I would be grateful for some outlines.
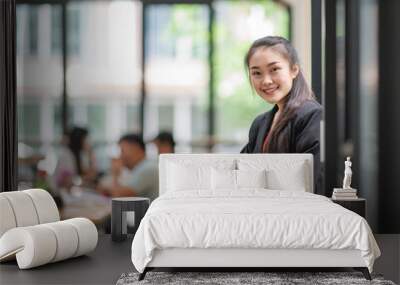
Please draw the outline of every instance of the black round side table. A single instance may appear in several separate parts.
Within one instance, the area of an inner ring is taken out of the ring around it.
[[[127,234],[135,234],[141,221],[145,214],[150,204],[150,199],[142,197],[121,197],[117,198],[113,198],[112,200],[111,233],[113,241],[123,241],[127,238]],[[128,216],[134,216],[134,225],[133,230],[128,232],[128,224],[127,222],[129,218]]]

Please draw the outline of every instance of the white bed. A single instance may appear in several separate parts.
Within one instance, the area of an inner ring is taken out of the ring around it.
[[[328,198],[313,194],[312,154],[237,154],[233,155],[211,154],[173,154],[160,156],[159,166],[160,176],[160,197],[153,202],[141,223],[132,243],[132,261],[137,270],[142,273],[140,279],[144,278],[145,272],[154,267],[341,267],[361,268],[367,279],[372,271],[374,260],[381,254],[366,220],[358,215],[332,202]]]

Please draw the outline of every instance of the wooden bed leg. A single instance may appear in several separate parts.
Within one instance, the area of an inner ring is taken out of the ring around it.
[[[147,267],[146,267],[142,273],[141,272],[138,278],[138,281],[140,281],[144,279],[146,274],[148,270]]]
[[[372,280],[371,276],[367,267],[357,267],[353,269],[356,269],[354,270],[360,271],[362,272],[366,280]]]

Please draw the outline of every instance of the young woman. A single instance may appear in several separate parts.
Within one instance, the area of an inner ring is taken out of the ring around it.
[[[91,146],[88,139],[89,135],[89,131],[85,128],[78,127],[74,127],[69,133],[68,140],[68,146],[74,157],[75,161],[76,171],[78,175],[82,178],[84,184],[90,184],[94,183],[97,177],[97,173],[95,157]]]
[[[245,63],[249,73],[249,78],[252,86],[259,96],[270,104],[275,104],[271,111],[262,114],[255,118],[249,132],[249,140],[240,153],[310,153],[314,155],[314,171],[315,193],[319,193],[321,180],[320,161],[320,124],[322,113],[322,107],[316,100],[301,70],[297,53],[289,41],[281,37],[269,36],[254,41],[245,58]]]
[[[52,177],[52,182],[54,190],[57,191],[62,188],[69,190],[77,183],[75,178],[79,176],[83,185],[92,187],[96,183],[97,173],[95,159],[91,146],[88,140],[88,130],[84,128],[74,127],[68,133],[64,135],[61,143],[59,146],[57,156],[57,164]]]

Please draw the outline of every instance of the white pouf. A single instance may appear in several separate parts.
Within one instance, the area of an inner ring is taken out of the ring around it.
[[[50,228],[56,237],[57,245],[57,249],[56,254],[52,260],[52,262],[55,262],[69,258],[74,256],[78,249],[78,240],[79,242],[78,234],[73,226],[65,222],[57,222],[45,224],[42,226]]]
[[[73,226],[77,231],[79,240],[78,243],[78,247],[74,257],[82,255],[94,250],[97,244],[98,240],[98,233],[96,228],[94,224],[89,220],[85,218],[72,218],[74,219],[65,220],[64,222],[69,224]]]
[[[39,220],[39,224],[49,223],[61,220],[60,219],[59,213],[55,202],[50,193],[44,190],[40,189],[29,189],[22,192],[28,194],[34,203]]]
[[[13,211],[17,227],[31,226],[39,223],[37,214],[32,200],[30,196],[21,191],[17,191],[13,192],[4,192],[0,194],[7,199]]]
[[[17,227],[16,222],[12,207],[11,206],[9,201],[5,197],[0,195],[0,237],[6,232],[11,229]]]
[[[22,227],[14,228],[6,232],[0,239],[0,260],[8,260],[15,255],[20,269],[26,269],[42,265],[47,263],[54,262],[82,255],[91,251],[96,247],[98,239],[97,229],[90,220],[83,218],[75,218],[69,220],[46,224],[37,225],[28,227]]]
[[[8,261],[11,257],[16,254],[17,263],[20,269],[26,269],[42,265],[51,262],[57,249],[57,242],[53,233],[50,229],[39,225],[34,226],[15,228],[8,231],[0,238],[0,259],[6,256]]]
[[[97,229],[93,222],[85,218],[76,218],[63,221],[59,221],[59,215],[58,210],[54,201],[50,194],[46,191],[41,189],[29,189],[31,190],[8,192],[0,193],[0,262],[17,258],[16,259],[20,269],[26,269],[86,254],[96,248],[98,240],[98,234]]]

